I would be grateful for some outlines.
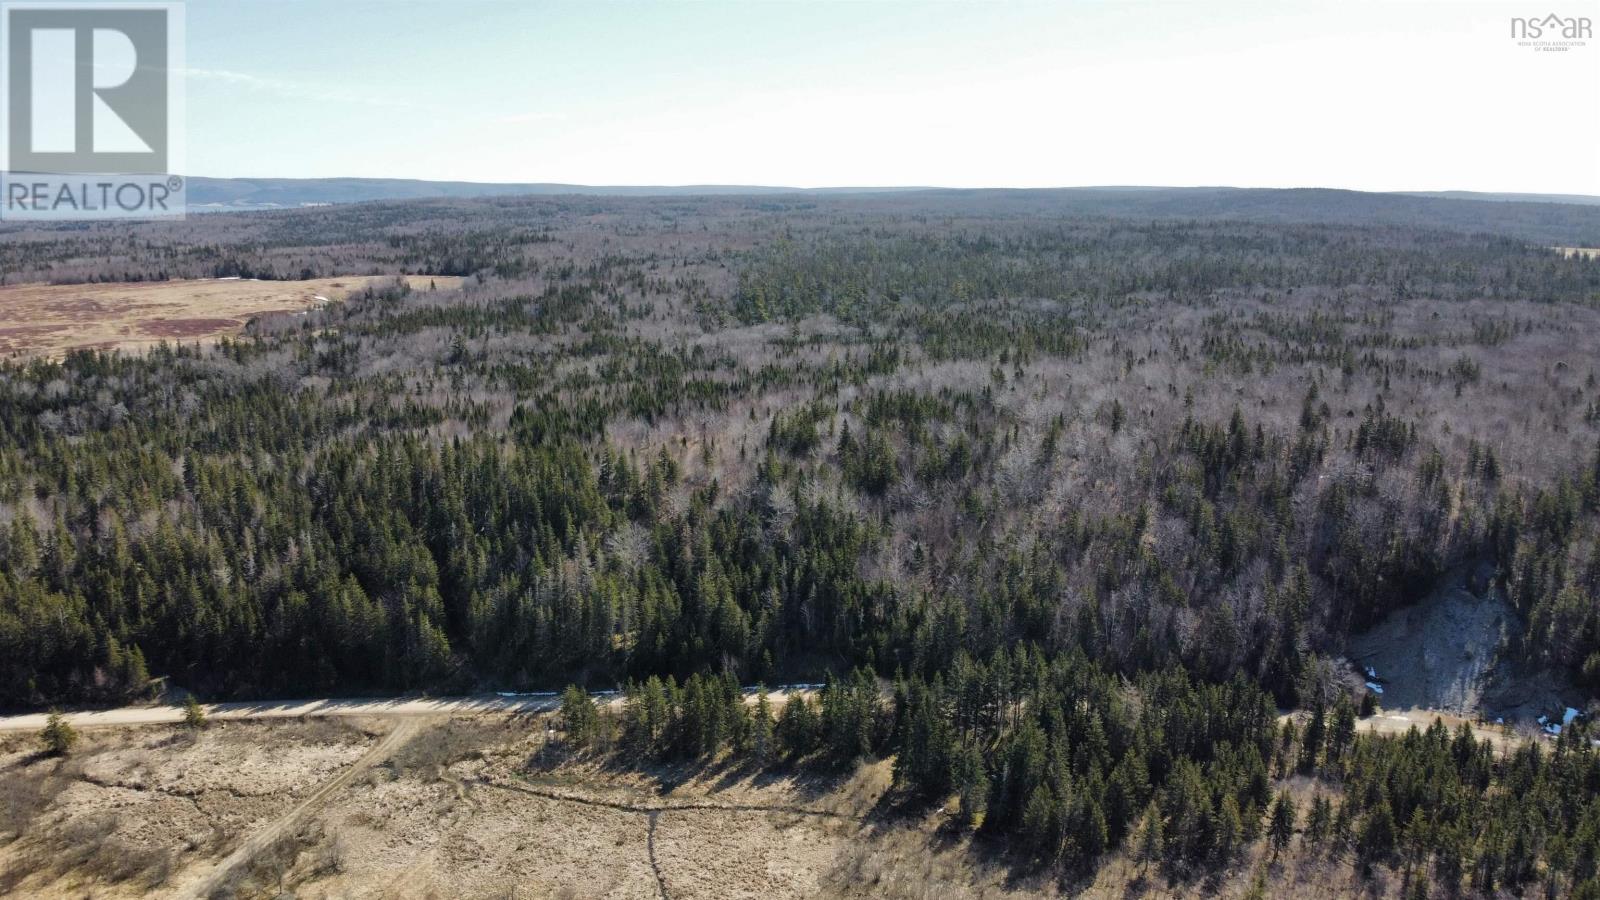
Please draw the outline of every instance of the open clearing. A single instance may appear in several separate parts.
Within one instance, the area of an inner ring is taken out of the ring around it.
[[[218,722],[198,734],[176,726],[105,727],[85,733],[84,745],[65,761],[36,755],[32,734],[0,735],[0,781],[6,797],[0,829],[0,893],[37,897],[634,897],[638,898],[872,896],[1057,896],[1057,886],[977,865],[963,838],[934,839],[940,820],[887,816],[880,810],[891,779],[887,761],[825,776],[712,766],[623,771],[551,751],[546,716],[484,714],[459,717]]]
[[[1352,636],[1348,653],[1393,723],[1411,715],[1424,727],[1438,714],[1451,721],[1507,722],[1527,736],[1546,722],[1558,720],[1567,707],[1585,708],[1588,700],[1560,676],[1519,662],[1508,649],[1523,636],[1524,627],[1514,608],[1494,584],[1494,567],[1484,560],[1461,566],[1446,575],[1424,599],[1395,611],[1368,631]],[[1404,731],[1379,721],[1372,726],[1375,731]]]
[[[1449,574],[1424,600],[1396,611],[1369,631],[1352,638],[1349,657],[1383,682],[1381,701],[1387,707],[1433,709],[1468,717],[1479,713],[1487,686],[1500,675],[1499,665],[1506,643],[1521,630],[1514,611],[1492,585],[1493,567],[1482,563],[1463,567]]]
[[[1089,882],[1071,883],[993,862],[945,809],[907,815],[891,791],[891,762],[867,762],[842,771],[758,769],[732,762],[676,765],[566,754],[556,741],[547,698],[479,698],[234,704],[212,707],[209,728],[197,733],[165,719],[135,724],[167,708],[128,708],[123,715],[87,721],[82,744],[69,759],[44,758],[20,716],[0,732],[0,895],[39,897],[202,897],[405,898],[490,897],[757,898],[845,897],[956,898],[1183,896],[1194,886],[1142,878],[1142,868],[1119,852]],[[1393,896],[1399,883],[1361,883],[1349,867],[1306,853],[1269,861],[1262,847],[1216,883],[1216,896],[1241,897],[1258,866],[1268,866],[1287,896],[1313,890],[1329,896]],[[1431,722],[1432,712],[1382,714],[1361,721],[1361,729],[1395,734]],[[1504,748],[1512,736],[1478,729]]]
[[[389,726],[381,722],[357,724],[343,720],[312,720],[290,723],[227,723],[199,735],[170,727],[104,730],[85,738],[82,750],[65,760],[40,757],[31,738],[18,735],[0,738],[0,883],[0,894],[24,896],[116,896],[171,895],[188,874],[209,872],[217,859],[273,823],[361,758]]]
[[[339,300],[370,285],[390,282],[397,276],[353,276],[294,281],[267,281],[235,278],[63,285],[28,284],[0,286],[0,356],[36,356],[59,358],[76,349],[144,350],[159,344],[208,342],[240,333],[251,318],[274,313],[297,313]],[[460,286],[459,276],[404,276],[414,289],[450,290]]]

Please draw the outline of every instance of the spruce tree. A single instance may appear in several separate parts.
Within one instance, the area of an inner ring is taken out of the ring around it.
[[[767,691],[763,685],[758,690],[756,707],[750,722],[750,731],[749,746],[751,754],[761,765],[770,761],[775,751],[775,723],[772,713],[770,699]]]
[[[200,730],[206,726],[207,718],[205,711],[196,700],[192,694],[185,696],[183,722],[185,726],[193,730]]]
[[[1296,823],[1295,805],[1287,790],[1279,793],[1271,809],[1268,835],[1276,854],[1286,848],[1292,840]]]
[[[1147,805],[1139,825],[1135,842],[1135,856],[1141,867],[1141,872],[1147,871],[1150,865],[1161,860],[1165,852],[1165,838],[1160,809],[1153,799]]]
[[[561,725],[566,741],[574,747],[581,748],[588,747],[598,734],[600,723],[598,710],[587,692],[576,685],[570,685],[562,692],[560,714]]]
[[[1321,845],[1327,838],[1332,825],[1332,819],[1333,815],[1330,801],[1319,793],[1314,796],[1306,819],[1305,836],[1306,841],[1314,845]]]
[[[48,714],[45,727],[40,734],[40,741],[46,753],[55,756],[67,756],[79,741],[78,733],[59,711],[53,711]]]

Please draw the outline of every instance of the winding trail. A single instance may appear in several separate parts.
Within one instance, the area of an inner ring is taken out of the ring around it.
[[[647,820],[647,846],[648,860],[661,900],[672,900],[657,855],[657,829],[660,816],[667,812],[702,811],[747,812],[759,812],[810,816],[840,820],[858,820],[853,816],[834,812],[787,805],[729,804],[698,801],[679,803],[635,803],[574,795],[540,788],[525,783],[484,780],[476,783],[482,786],[539,797],[545,799],[644,815]]]
[[[173,896],[187,900],[203,900],[225,885],[231,877],[248,865],[255,857],[281,838],[291,835],[335,794],[350,784],[356,776],[391,756],[415,735],[419,725],[415,719],[403,719],[384,737],[357,760],[277,819],[256,831],[237,848],[208,872],[191,884],[179,889]]]
[[[655,879],[660,897],[664,900],[671,900],[671,895],[667,888],[665,880],[658,861],[656,849],[656,834],[660,810],[655,810],[648,813],[647,847],[650,866]]]
[[[701,801],[693,801],[678,803],[637,803],[580,796],[539,788],[525,783],[484,780],[476,783],[482,786],[517,792],[550,800],[604,808],[644,815],[682,811],[745,812],[778,813],[844,820],[853,820],[857,818],[846,814],[791,805],[729,804]]]

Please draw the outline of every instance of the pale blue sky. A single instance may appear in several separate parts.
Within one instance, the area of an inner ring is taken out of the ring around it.
[[[658,2],[352,2],[348,0],[191,0],[187,6],[188,169],[216,176],[357,176],[624,184],[744,183],[818,185],[1040,186],[1098,184],[1208,184],[1600,193],[1600,42],[1562,53],[1537,52],[1510,39],[1509,16],[1557,13],[1600,20],[1600,0],[1467,3],[1446,0],[1099,2],[848,2],[662,0]]]

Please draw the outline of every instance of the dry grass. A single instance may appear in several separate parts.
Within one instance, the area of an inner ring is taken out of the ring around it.
[[[296,314],[345,297],[369,285],[393,280],[385,277],[355,276],[298,281],[271,281],[215,279],[69,285],[28,284],[0,286],[0,355],[59,358],[75,349],[146,350],[162,342],[205,343],[240,333],[251,318],[275,313]],[[459,286],[461,278],[444,276],[409,276],[413,288],[450,290]]]
[[[169,895],[193,871],[203,871],[246,836],[280,816],[285,809],[347,767],[373,741],[366,732],[343,722],[316,721],[215,725],[200,735],[170,726],[95,730],[67,760],[40,757],[18,738],[0,746],[0,814],[12,836],[0,836],[0,895],[130,897]],[[275,872],[271,879],[247,873],[254,883],[276,883]]]
[[[1295,846],[1275,860],[1259,845],[1227,871],[1202,883],[1170,882],[1113,853],[1090,880],[1075,882],[1052,870],[1018,870],[939,810],[910,816],[893,808],[889,763],[878,761],[835,773],[756,771],[730,764],[638,765],[635,759],[589,755],[556,763],[543,750],[547,724],[541,717],[475,717],[434,722],[389,760],[330,796],[322,812],[273,841],[220,887],[225,896],[328,898],[752,898],[992,898],[1244,896],[1259,870],[1268,874],[1269,896],[1396,896],[1402,886],[1392,872],[1364,882],[1349,862]],[[168,897],[214,868],[218,859],[350,764],[328,758],[330,746],[360,751],[383,722],[363,730],[312,721],[216,726],[194,739],[168,726],[100,730],[73,759],[44,761],[16,746],[0,744],[0,789],[23,836],[0,847],[0,892],[35,897]],[[177,779],[226,771],[233,779],[186,798]]]

